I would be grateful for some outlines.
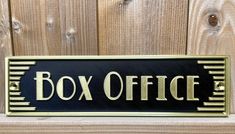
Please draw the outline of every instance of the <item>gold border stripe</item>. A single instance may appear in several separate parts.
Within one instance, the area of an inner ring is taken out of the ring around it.
[[[225,71],[209,71],[209,74],[225,74]]]
[[[10,97],[10,100],[24,100],[26,98],[24,97]]]
[[[222,83],[220,84],[224,84],[226,82],[223,80],[219,81],[221,80],[217,80],[215,81],[214,82],[214,83],[218,84]]]
[[[198,60],[198,64],[225,64],[225,61],[210,61]]]
[[[10,89],[12,88],[8,89],[11,91],[19,91],[19,88]]]
[[[20,80],[21,77],[11,77],[8,79],[13,80]]]
[[[10,105],[19,106],[26,106],[30,105],[30,102],[10,102]]]
[[[8,82],[12,83],[19,83],[19,81],[14,80],[12,80]]]
[[[213,76],[213,79],[216,80],[224,80],[226,78],[223,76]]]
[[[20,92],[11,92],[8,94],[13,95],[20,95],[22,93]]]
[[[225,66],[204,66],[204,69],[225,69]]]
[[[214,90],[217,91],[223,91],[226,90],[222,88],[222,89],[215,88]]]
[[[18,71],[20,72],[15,71],[13,72],[9,72],[10,75],[24,75],[25,73],[26,72]]]
[[[19,89],[17,88],[15,89],[8,89],[12,92],[19,91]]]
[[[29,70],[31,68],[27,66],[12,66],[8,68],[11,70]]]
[[[213,92],[213,95],[225,95],[225,93],[223,92]]]
[[[34,107],[10,107],[10,110],[15,111],[35,111],[37,109]]]
[[[225,97],[209,97],[210,102],[211,101],[215,101],[213,100],[218,101],[224,101],[225,99]]]
[[[198,107],[197,110],[200,111],[225,111],[225,110],[224,106],[223,108],[217,107]]]
[[[204,102],[204,104],[203,102],[204,106],[224,106],[226,104],[223,102]]]
[[[10,61],[9,64],[12,65],[35,65],[37,63],[34,61]]]

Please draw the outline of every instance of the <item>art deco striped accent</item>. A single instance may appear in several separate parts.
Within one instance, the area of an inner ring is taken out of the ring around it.
[[[203,107],[198,107],[197,109],[198,111],[207,112],[211,111],[224,112],[225,110],[225,93],[226,95],[225,86],[225,75],[226,71],[225,66],[225,60],[200,60],[199,59],[198,64],[202,64],[204,69],[208,70],[208,73],[212,75],[214,82],[214,91],[211,97],[208,98],[208,102],[204,102],[203,105]]]
[[[34,107],[30,106],[30,102],[26,102],[25,99],[25,97],[22,97],[21,94],[22,94],[20,90],[20,83],[21,77],[25,75],[25,72],[29,70],[31,65],[32,66],[36,64],[36,62],[34,61],[9,61],[9,75],[8,73],[9,77],[9,111],[19,111],[17,112],[24,111],[35,111],[36,109],[36,107]]]

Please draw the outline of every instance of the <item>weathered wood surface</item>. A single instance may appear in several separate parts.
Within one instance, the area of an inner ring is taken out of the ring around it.
[[[97,38],[97,33],[96,0],[11,0],[11,8],[13,24],[13,40],[15,55],[85,55],[89,54],[94,55],[98,53]]]
[[[188,7],[188,0],[130,0],[126,3],[122,3],[122,0],[98,0],[99,36],[99,50],[100,54],[116,55],[120,55],[143,54],[185,54],[186,50],[187,19]]]
[[[10,31],[9,11],[8,0],[0,0],[0,113],[4,111],[4,102],[5,80],[4,62],[5,56],[9,56],[12,55],[12,47]]]
[[[209,134],[234,134],[235,130],[235,115],[233,115],[229,118],[158,118],[160,117],[155,118],[123,117],[101,117],[103,118],[95,117],[76,117],[78,118],[70,117],[56,117],[50,118],[38,117],[14,117],[8,118],[0,114],[0,133],[15,133],[19,134],[32,133],[54,133],[58,134],[71,133],[80,133],[84,134],[97,133],[102,133],[109,134],[116,133],[122,134],[126,133],[131,134],[146,134],[144,133],[153,134],[170,134],[174,133],[179,134]]]
[[[232,103],[231,112],[235,114],[235,0],[190,0],[189,14],[188,33],[188,39],[187,54],[193,55],[197,54],[204,55],[230,55],[231,59],[232,93],[231,97],[232,97],[231,101]],[[216,15],[218,19],[218,24],[215,26],[209,24],[208,19],[209,15]]]

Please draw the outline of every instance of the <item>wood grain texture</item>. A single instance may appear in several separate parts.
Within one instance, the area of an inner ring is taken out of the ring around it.
[[[0,0],[0,113],[3,112],[4,112],[4,102],[5,80],[4,62],[5,56],[9,56],[12,55],[12,51],[11,38],[10,29],[9,12],[8,0]]]
[[[232,105],[231,112],[235,114],[235,0],[190,0],[189,15],[188,45],[187,53],[193,55],[197,54],[206,55],[229,55],[231,58],[232,92]],[[214,26],[209,25],[208,21],[208,17],[213,14],[216,15],[218,19],[218,25],[213,27]]]
[[[11,0],[13,27],[14,47],[16,55],[42,55],[83,54],[98,54],[98,48],[100,54],[185,54],[186,48],[186,44],[188,4],[188,0],[133,0],[127,4],[119,6],[120,0],[98,0],[98,5],[99,9],[96,9],[96,0]],[[235,132],[235,115],[233,114],[228,118],[169,118],[115,117],[65,117],[55,117],[51,118],[43,117],[7,117],[0,113],[0,133],[47,133],[54,133],[58,134],[71,133],[130,133],[152,133],[156,134],[161,133],[196,134],[201,133],[226,134]],[[221,54],[229,54],[232,58],[232,71],[233,81],[235,81],[235,35],[235,0],[190,0],[188,31],[188,43],[187,54],[204,54],[208,55]],[[12,51],[9,28],[8,0],[0,0],[0,74],[4,74],[4,65],[3,60],[6,55],[12,55]],[[219,24],[215,27],[211,27],[208,23],[207,19],[210,14],[216,14],[219,18]],[[0,111],[3,110],[2,92],[4,88],[4,75],[0,75]],[[99,49],[97,46],[97,29],[96,10],[98,10],[99,40]],[[235,91],[233,91],[233,98],[235,101]],[[235,82],[233,82],[233,89],[235,89]],[[235,114],[235,105],[232,110]]]
[[[99,50],[100,54],[128,54],[126,55],[135,54],[185,54],[186,50],[187,17],[188,9],[188,0],[131,0],[127,3],[121,4],[122,0],[98,0],[99,36]]]
[[[12,0],[11,3],[13,26],[13,39],[15,54],[18,55],[69,55],[82,54],[80,55],[90,54],[94,55],[98,53],[97,38],[97,33],[96,0]]]
[[[32,133],[54,133],[58,134],[71,133],[80,133],[84,134],[91,133],[104,133],[109,134],[113,133],[126,134],[124,133],[133,134],[137,133],[142,134],[148,133],[157,134],[170,134],[174,133],[179,134],[203,134],[201,133],[209,134],[234,134],[235,130],[235,115],[231,115],[230,118],[168,118],[159,118],[123,117],[87,117],[65,117],[67,118],[59,117],[46,118],[44,117],[14,117],[8,118],[4,115],[0,115],[0,133],[15,133],[19,134]]]

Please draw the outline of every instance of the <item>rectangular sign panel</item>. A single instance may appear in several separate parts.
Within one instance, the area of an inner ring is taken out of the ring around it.
[[[34,57],[31,56],[27,57],[10,57],[6,58],[6,114],[9,116],[228,116],[229,111],[230,71],[228,57],[222,56],[64,56]]]

